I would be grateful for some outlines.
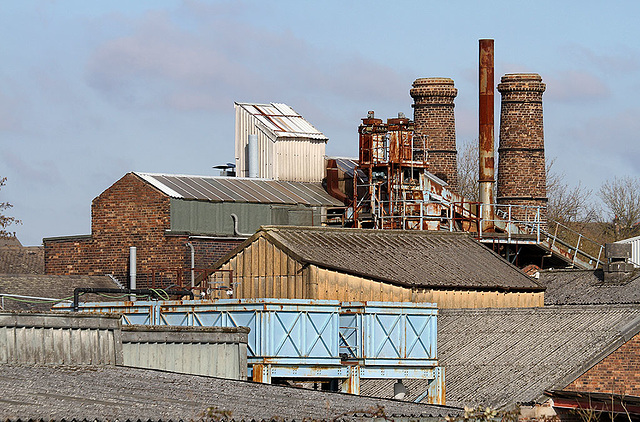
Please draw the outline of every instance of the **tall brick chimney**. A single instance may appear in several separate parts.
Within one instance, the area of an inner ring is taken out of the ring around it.
[[[414,100],[414,119],[415,135],[427,136],[427,144],[429,171],[449,184],[449,189],[458,193],[457,160],[457,155],[455,133],[454,100],[457,94],[457,90],[452,79],[446,78],[421,78],[415,80],[410,91],[410,95]]]
[[[542,95],[546,88],[540,75],[531,73],[507,74],[502,77],[501,82],[497,87],[502,96],[501,107],[499,153],[497,188],[497,204],[545,206],[547,202],[544,145]],[[525,209],[516,207],[512,209],[512,218],[533,220],[531,209],[525,216]],[[541,219],[546,221],[546,215],[542,212]]]

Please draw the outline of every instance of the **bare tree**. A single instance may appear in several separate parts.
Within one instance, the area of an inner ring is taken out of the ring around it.
[[[478,140],[476,139],[471,141],[464,141],[460,147],[457,159],[458,169],[458,188],[461,195],[471,202],[477,202],[479,197],[478,173],[479,169]]]
[[[607,209],[613,230],[615,239],[617,240],[637,235],[640,231],[640,189],[640,178],[633,178],[629,176],[620,177],[616,177],[603,183],[599,191],[599,195]]]
[[[15,232],[9,232],[7,229],[13,224],[21,224],[21,221],[13,217],[4,215],[4,211],[12,207],[13,205],[7,202],[0,202],[0,238],[3,238],[15,236]],[[0,188],[6,184],[6,177],[2,177],[4,178],[0,178]]]
[[[547,194],[548,199],[547,208],[547,216],[548,220],[556,221],[562,223],[587,223],[592,222],[598,219],[600,212],[598,208],[591,199],[592,194],[592,190],[585,187],[580,183],[576,186],[571,186],[567,183],[565,174],[554,171],[553,167],[555,162],[555,158],[547,161],[546,170]]]

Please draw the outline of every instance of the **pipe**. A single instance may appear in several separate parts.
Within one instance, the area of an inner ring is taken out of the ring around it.
[[[75,288],[74,291],[73,310],[78,312],[79,304],[79,297],[80,293],[105,293],[112,294],[135,295],[140,295],[151,296],[163,299],[167,296],[189,296],[192,301],[194,299],[194,295],[192,291],[188,290],[175,290],[153,289],[125,289],[103,288]]]
[[[186,245],[190,248],[191,252],[191,288],[195,287],[195,279],[194,275],[195,261],[195,251],[193,246],[191,242],[187,242]]]
[[[238,216],[234,213],[232,213],[231,215],[232,221],[233,219],[234,225],[233,230],[234,236],[250,237],[254,234],[248,234],[239,232],[238,229]]]
[[[494,123],[494,39],[480,39],[479,44],[479,201],[482,205],[482,211],[483,231],[493,229],[494,212],[493,208],[494,198],[495,170]]]
[[[258,141],[258,137],[254,134],[250,134],[248,137],[248,143],[249,163],[248,178],[259,178],[259,160],[258,153],[259,155]]]
[[[130,247],[129,265],[130,281],[129,285],[130,289],[136,289],[137,285],[136,284],[136,274],[137,276],[136,262],[137,250],[135,246]],[[130,299],[131,301],[135,301],[135,297],[132,296]]]

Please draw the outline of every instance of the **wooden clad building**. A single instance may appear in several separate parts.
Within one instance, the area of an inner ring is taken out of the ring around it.
[[[545,290],[531,278],[465,233],[421,231],[375,230],[316,227],[265,226],[218,262],[214,268],[225,270],[215,273],[211,280],[216,287],[227,286],[233,298],[295,298],[349,301],[387,301],[436,302],[440,308],[530,307],[543,306]],[[214,296],[229,297],[220,290],[214,290]]]

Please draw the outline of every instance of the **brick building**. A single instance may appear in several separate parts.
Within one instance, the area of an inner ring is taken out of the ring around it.
[[[91,235],[43,238],[45,253],[45,274],[113,275],[125,284],[128,279],[129,265],[129,247],[137,247],[137,287],[147,287],[153,282],[159,287],[175,281],[181,275],[185,278],[190,271],[192,255],[194,268],[202,270],[210,268],[213,263],[264,224],[283,224],[320,225],[324,208],[343,204],[326,194],[320,183],[290,182],[243,178],[183,176],[140,173],[128,173],[92,201]],[[234,225],[232,214],[238,215],[238,224]]]

